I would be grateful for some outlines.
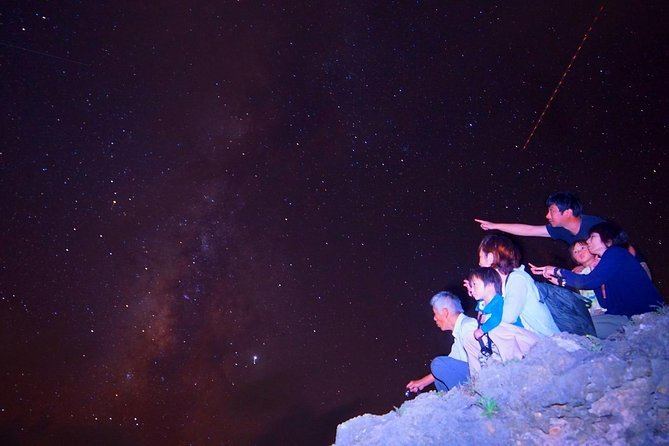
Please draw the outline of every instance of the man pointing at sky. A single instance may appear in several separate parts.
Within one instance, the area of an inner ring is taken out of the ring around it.
[[[516,223],[496,223],[479,219],[475,219],[481,226],[482,230],[497,230],[515,235],[524,236],[549,237],[564,241],[570,245],[576,241],[587,239],[590,228],[604,219],[598,217],[582,214],[582,204],[575,195],[569,192],[558,192],[550,195],[547,200],[548,211],[546,215],[548,225],[532,225]]]

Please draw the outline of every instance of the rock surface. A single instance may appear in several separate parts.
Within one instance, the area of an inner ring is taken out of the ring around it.
[[[666,308],[659,312],[635,316],[623,332],[602,340],[563,333],[540,341],[523,360],[486,366],[474,382],[447,392],[425,392],[385,415],[365,414],[342,423],[337,428],[336,445],[430,445],[434,444],[603,445],[632,445],[669,444],[669,313]]]

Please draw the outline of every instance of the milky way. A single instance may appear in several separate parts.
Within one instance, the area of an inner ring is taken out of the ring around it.
[[[459,293],[482,233],[473,218],[543,224],[547,194],[562,189],[578,192],[588,213],[613,218],[628,230],[636,247],[646,255],[658,287],[666,293],[668,277],[661,264],[667,233],[666,100],[666,7],[663,3],[638,5],[609,1],[526,151],[521,146],[600,5],[595,2],[471,4],[283,5],[233,3],[190,6],[175,1],[155,6],[130,3],[66,5],[20,2],[1,13],[2,143],[0,150],[0,342],[1,348],[0,435],[4,443],[109,444],[324,444],[333,441],[337,423],[365,412],[386,412],[403,400],[406,381],[424,374],[432,357],[447,350],[450,340],[433,326],[428,301],[433,292],[446,288]],[[544,239],[521,239],[525,262],[568,265],[565,247]]]

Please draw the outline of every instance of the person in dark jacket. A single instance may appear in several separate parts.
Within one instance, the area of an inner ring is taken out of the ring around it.
[[[583,275],[574,273],[566,269],[557,268],[551,265],[540,267],[533,266],[531,271],[535,274],[540,274],[547,278],[555,278],[560,285],[572,287],[578,289],[594,289],[601,306],[607,310],[607,314],[593,318],[599,336],[603,338],[605,333],[600,333],[596,319],[610,315],[621,316],[619,326],[625,323],[629,316],[650,311],[664,303],[660,294],[637,259],[624,248],[613,244],[621,231],[616,225],[609,222],[603,222],[593,226],[590,230],[587,242],[589,251],[602,259],[590,274]],[[601,291],[601,285],[605,286],[605,296]]]

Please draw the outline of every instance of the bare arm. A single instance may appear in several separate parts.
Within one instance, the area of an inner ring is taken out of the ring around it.
[[[550,237],[549,233],[544,225],[531,225],[515,223],[496,223],[478,219],[474,220],[481,225],[482,230],[497,230],[515,235],[524,236],[546,237]]]
[[[432,374],[428,374],[422,378],[415,380],[409,382],[406,386],[410,391],[416,393],[423,390],[427,386],[434,383],[435,379]]]

